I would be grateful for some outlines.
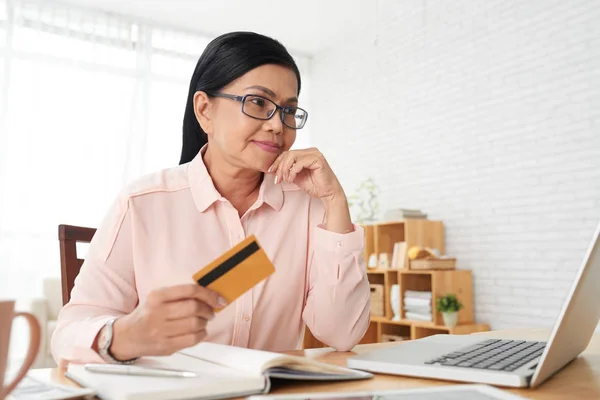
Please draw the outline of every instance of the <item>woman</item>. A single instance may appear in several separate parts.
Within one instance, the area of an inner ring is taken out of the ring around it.
[[[179,166],[146,176],[128,187],[112,207],[94,236],[85,262],[75,282],[70,302],[61,310],[52,340],[52,354],[62,367],[69,362],[132,362],[140,356],[169,354],[202,341],[275,351],[291,350],[300,347],[305,323],[317,339],[339,350],[349,350],[362,338],[369,324],[370,292],[363,258],[363,228],[352,223],[344,190],[322,155],[317,149],[290,150],[298,131],[304,124],[308,114],[297,106],[301,83],[300,73],[292,57],[278,41],[253,33],[240,32],[223,35],[210,43],[198,61],[191,80],[183,124],[183,148]],[[218,294],[193,282],[192,274],[253,233],[275,265],[276,272],[230,305],[225,304]]]

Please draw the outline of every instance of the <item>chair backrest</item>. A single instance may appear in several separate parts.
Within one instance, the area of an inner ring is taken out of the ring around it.
[[[67,304],[70,299],[70,294],[73,287],[75,279],[79,272],[84,260],[79,258],[77,254],[77,243],[90,243],[97,229],[68,225],[59,225],[58,233],[60,246],[61,266],[61,280],[63,305]]]

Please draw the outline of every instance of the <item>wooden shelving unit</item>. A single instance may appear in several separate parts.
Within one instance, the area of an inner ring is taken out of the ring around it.
[[[472,275],[470,270],[439,270],[415,271],[408,269],[409,264],[407,255],[403,269],[367,269],[368,278],[371,284],[384,285],[384,316],[371,315],[369,328],[360,343],[375,343],[391,340],[412,340],[436,334],[466,334],[490,330],[489,325],[475,323],[474,318]],[[370,254],[386,252],[392,255],[395,242],[405,241],[408,250],[413,246],[431,247],[439,250],[441,254],[445,254],[443,222],[437,221],[416,219],[382,223],[364,226],[365,232],[365,245],[364,258],[367,263]],[[432,321],[408,320],[405,315],[403,301],[406,290],[431,291],[433,316]],[[459,312],[457,326],[453,328],[445,327],[442,316],[435,308],[435,298],[448,293],[454,293],[464,306]],[[393,284],[400,284],[400,320],[393,320],[393,310],[390,298],[390,290]],[[304,348],[324,347],[322,343],[312,336],[307,328],[304,341]]]
[[[424,219],[414,219],[380,223],[371,225],[363,225],[365,232],[365,243],[364,258],[367,262],[370,254],[374,253],[379,254],[384,252],[393,255],[394,242],[406,242],[407,250],[413,246],[424,246],[436,248],[443,254],[445,253],[444,230],[443,222]],[[405,258],[405,265],[408,265],[408,254]]]
[[[367,274],[371,283],[383,283],[386,289],[384,294],[385,310],[385,316],[370,316],[370,326],[361,343],[375,343],[385,341],[387,335],[391,335],[401,337],[405,340],[416,339],[436,334],[467,334],[478,332],[489,331],[489,325],[475,323],[474,314],[471,270],[433,271],[418,271],[391,269],[368,269]],[[464,306],[459,312],[457,326],[453,328],[445,327],[441,313],[435,311],[432,321],[409,320],[405,317],[403,302],[405,290],[419,290],[432,291],[432,310],[435,310],[435,297],[450,293],[454,293]],[[389,295],[391,284],[400,283],[400,320],[392,320],[393,316],[392,306]]]

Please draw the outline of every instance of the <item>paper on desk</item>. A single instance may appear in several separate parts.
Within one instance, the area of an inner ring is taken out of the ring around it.
[[[71,399],[94,394],[97,393],[92,389],[71,387],[37,379],[27,375],[18,385],[12,393],[8,396],[7,400],[56,400]]]
[[[303,400],[307,399],[318,400],[528,400],[525,397],[519,396],[492,386],[483,384],[455,384],[431,387],[400,389],[393,389],[372,391],[354,392],[313,392],[309,393],[254,395],[246,398],[246,400]]]

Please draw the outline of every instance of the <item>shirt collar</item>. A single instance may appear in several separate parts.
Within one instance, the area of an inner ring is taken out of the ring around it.
[[[208,144],[205,144],[194,158],[188,165],[190,187],[193,199],[199,211],[202,212],[206,211],[211,205],[217,201],[227,201],[216,189],[206,167],[203,160],[203,156],[206,151]],[[281,183],[278,185],[274,184],[274,174],[265,174],[263,181],[259,190],[257,208],[266,203],[276,211],[280,211],[283,205],[283,191]]]

